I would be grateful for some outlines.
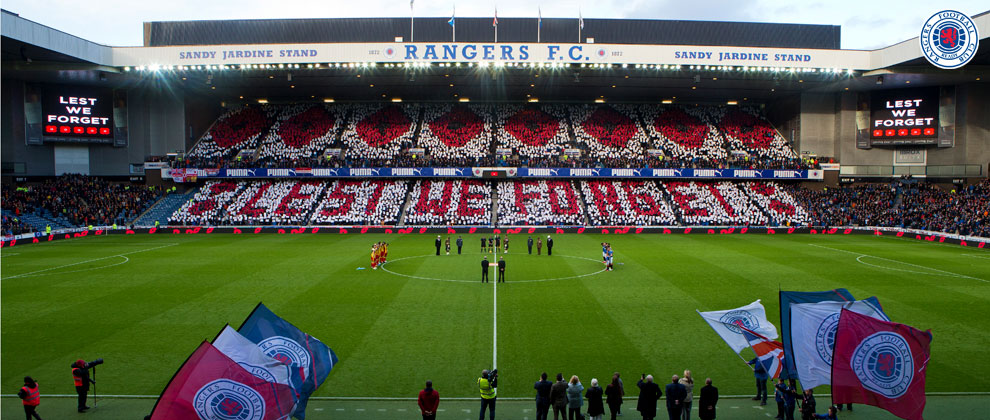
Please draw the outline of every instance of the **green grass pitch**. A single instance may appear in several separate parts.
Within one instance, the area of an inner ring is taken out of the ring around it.
[[[604,382],[617,370],[631,387],[642,372],[654,375],[662,382],[688,368],[699,381],[712,376],[724,395],[753,393],[751,373],[694,311],[728,309],[762,299],[771,321],[779,328],[778,289],[809,291],[845,287],[858,298],[876,295],[892,320],[934,332],[927,388],[930,392],[990,391],[990,251],[887,237],[784,235],[555,235],[554,256],[525,255],[525,235],[512,235],[507,271],[507,284],[480,284],[479,235],[464,235],[464,255],[434,256],[433,235],[263,235],[155,235],[95,237],[16,247],[2,250],[2,387],[6,395],[19,388],[23,375],[33,375],[49,394],[73,394],[69,364],[76,359],[107,359],[97,372],[99,394],[156,395],[199,342],[212,339],[227,322],[237,327],[259,301],[333,348],[341,360],[315,396],[348,397],[411,397],[430,378],[446,397],[475,397],[475,378],[493,363],[494,319],[497,315],[497,361],[501,397],[532,397],[532,385],[540,372],[578,374],[586,385],[593,376]],[[369,245],[378,240],[390,241],[390,263],[380,270],[369,270]],[[615,251],[616,271],[602,272],[601,241],[610,241]]]

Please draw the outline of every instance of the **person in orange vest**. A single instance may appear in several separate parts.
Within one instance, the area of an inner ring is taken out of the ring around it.
[[[24,379],[24,385],[17,394],[22,400],[23,405],[27,420],[32,420],[32,417],[37,420],[43,420],[36,411],[37,407],[40,403],[40,395],[39,386],[32,377],[26,376]]]
[[[78,412],[83,413],[91,407],[86,406],[87,395],[91,384],[95,384],[95,382],[90,376],[88,369],[96,365],[96,361],[88,363],[81,359],[72,364],[72,372],[74,383],[78,396]],[[98,361],[102,364],[102,359]]]

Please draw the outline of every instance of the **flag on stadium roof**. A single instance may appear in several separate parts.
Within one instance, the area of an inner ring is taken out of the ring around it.
[[[582,14],[580,8],[579,9],[579,28],[582,29],[584,28],[584,22]]]
[[[901,418],[911,420],[921,420],[926,402],[925,387],[927,365],[930,359],[931,330],[922,331],[906,325],[879,320],[842,308],[836,335],[831,379],[832,401],[837,404],[859,403],[877,406]]]
[[[256,377],[271,382],[292,386],[290,370],[289,366],[265,354],[250,340],[246,338],[227,324],[213,341],[212,345],[218,350]]]
[[[266,381],[255,376],[240,366],[209,343],[204,341],[183,364],[165,388],[154,406],[151,420],[198,419],[245,419],[278,420],[284,419],[294,411],[295,393],[290,386]]]
[[[493,23],[493,27],[497,27],[498,23],[497,14],[497,6],[495,9]]]
[[[866,299],[850,302],[839,302],[829,301],[814,303],[791,304],[791,336],[793,340],[793,355],[796,372],[804,389],[809,389],[821,385],[828,385],[831,378],[831,368],[834,342],[840,314],[843,308],[880,320],[889,321],[875,296]]]
[[[455,6],[452,12],[452,16],[451,17],[448,21],[447,23],[451,26],[453,27],[455,25],[456,7],[457,6]]]
[[[817,292],[804,292],[782,291],[779,292],[781,331],[781,340],[784,346],[785,358],[784,369],[780,376],[784,379],[797,379],[797,375],[794,363],[793,350],[791,337],[790,318],[791,315],[790,308],[791,303],[814,303],[824,301],[854,301],[853,296],[844,288]]]
[[[293,386],[299,393],[299,401],[293,416],[301,420],[305,419],[305,411],[309,396],[323,383],[338,360],[337,356],[328,346],[279,317],[260,302],[238,330],[242,335],[256,344],[266,354],[290,366],[293,370]]]
[[[738,326],[756,355],[759,362],[770,377],[776,379],[779,375],[782,369],[782,360],[784,357],[782,343],[771,340],[742,326]]]
[[[737,308],[725,310],[704,312],[696,311],[730,347],[737,354],[750,345],[750,341],[743,335],[743,331],[738,327],[742,326],[772,339],[778,337],[777,331],[774,325],[770,323],[766,316],[765,309],[758,299],[750,304]]]

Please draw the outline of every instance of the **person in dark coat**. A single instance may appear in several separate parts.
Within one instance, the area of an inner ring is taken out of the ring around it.
[[[436,255],[439,257],[442,244],[441,236],[439,235],[438,235],[435,241]]]
[[[484,258],[483,256],[483,261],[481,262],[482,270],[482,283],[486,283],[489,282],[489,275],[488,277],[490,263],[487,259],[486,255]]]
[[[767,383],[769,376],[763,365],[758,358],[754,358],[747,363],[755,367],[753,371],[756,382],[757,391],[756,396],[751,399],[755,401],[761,401],[760,406],[766,405],[767,397]]]
[[[459,236],[456,241],[457,250],[457,254],[460,255],[462,250],[463,242],[462,238]]]
[[[637,409],[641,414],[644,420],[653,420],[656,416],[657,406],[657,402],[663,395],[659,385],[654,382],[652,375],[645,375],[637,382],[640,392],[637,403]]]
[[[529,238],[528,236],[527,242],[528,254],[532,255],[532,250],[534,242],[531,236]]]
[[[680,420],[684,400],[687,396],[687,392],[684,385],[680,384],[678,375],[673,375],[672,382],[666,385],[666,390],[667,398],[666,402],[668,414],[670,420]]]
[[[432,381],[427,380],[426,383],[426,388],[420,391],[418,398],[418,404],[421,410],[422,416],[424,420],[435,420],[438,406],[439,404],[439,394],[432,386]]]
[[[481,240],[481,248],[480,252],[483,253],[487,252],[486,251],[486,238],[483,237],[479,240]]]
[[[500,257],[498,264],[499,276],[497,280],[499,282],[505,282],[505,273],[506,263],[504,259],[504,257]]]
[[[599,385],[598,379],[593,378],[591,382],[591,387],[586,390],[585,396],[588,401],[587,415],[593,419],[600,419],[604,412],[604,406],[602,398],[604,391]]]
[[[563,381],[563,377],[562,373],[558,373],[556,376],[557,381],[552,385],[550,399],[554,414],[554,420],[558,420],[558,413],[560,418],[566,420],[567,416],[567,382]]]
[[[547,373],[543,372],[539,381],[534,384],[534,388],[537,392],[536,399],[536,420],[546,420],[549,411],[551,390],[553,384],[547,380]]]
[[[553,241],[553,240],[548,234],[547,245],[548,256],[552,255]]]
[[[705,382],[707,384],[700,390],[700,398],[698,407],[699,411],[698,415],[701,420],[712,420],[716,419],[716,406],[718,399],[718,389],[712,385],[712,380],[708,377]]]
[[[621,407],[623,401],[622,396],[622,388],[619,381],[619,376],[617,373],[613,375],[612,381],[605,389],[604,393],[606,396],[606,402],[609,407],[611,420],[616,420],[616,417]]]

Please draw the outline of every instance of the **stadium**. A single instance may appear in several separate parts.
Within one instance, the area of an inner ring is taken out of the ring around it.
[[[45,418],[154,419],[395,419],[421,416],[417,397],[428,379],[441,396],[437,418],[475,419],[496,390],[498,418],[537,419],[539,374],[579,376],[581,413],[611,415],[591,394],[593,377],[610,396],[615,372],[623,379],[622,417],[661,416],[671,404],[695,417],[712,402],[705,378],[718,388],[718,419],[774,418],[776,377],[800,404],[804,389],[814,389],[818,414],[855,402],[841,418],[986,418],[990,399],[990,179],[990,40],[990,14],[935,13],[913,39],[874,50],[842,49],[837,25],[629,19],[469,17],[262,19],[144,22],[142,47],[116,47],[96,43],[2,10],[2,239],[0,243],[3,418],[20,416],[39,385]],[[693,372],[693,401],[670,394],[671,376]],[[768,406],[754,396],[759,368],[770,376]],[[648,374],[665,394],[646,402],[638,386]],[[806,318],[828,307],[831,332]],[[900,341],[877,343],[877,333]]]

